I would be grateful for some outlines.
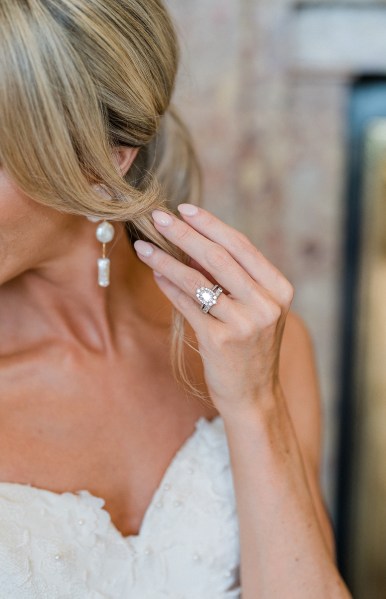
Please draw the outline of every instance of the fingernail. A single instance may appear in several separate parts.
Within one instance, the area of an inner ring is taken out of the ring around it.
[[[151,256],[154,250],[154,248],[148,243],[142,240],[136,240],[134,243],[134,247],[137,252],[138,253],[143,256],[147,257]]]
[[[172,220],[171,216],[164,212],[157,210],[152,211],[152,216],[155,222],[160,225],[164,226],[168,226],[172,224]]]
[[[157,271],[154,270],[153,273],[155,277],[160,278],[162,277],[162,274]]]
[[[197,214],[198,210],[197,206],[190,204],[185,203],[178,205],[178,209],[181,214],[188,216],[193,216]]]

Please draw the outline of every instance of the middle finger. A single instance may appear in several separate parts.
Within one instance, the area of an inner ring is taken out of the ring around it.
[[[206,238],[183,221],[171,214],[157,210],[153,212],[154,226],[165,237],[181,249],[205,269],[219,284],[230,292],[235,299],[239,299],[243,303],[248,303],[252,291],[256,290],[257,284],[252,278],[236,261],[223,246]]]
[[[196,296],[196,292],[199,288],[204,287],[212,289],[213,285],[202,273],[193,268],[184,264],[158,247],[148,242],[137,240],[134,245],[138,255],[149,267],[159,272],[187,294],[198,302],[200,301]],[[234,300],[230,299],[225,293],[221,293],[216,303],[210,308],[210,313],[222,322],[229,322],[236,317],[235,306]]]

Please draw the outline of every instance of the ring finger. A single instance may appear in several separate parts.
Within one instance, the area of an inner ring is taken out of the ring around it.
[[[185,292],[190,297],[195,299],[199,305],[199,301],[195,292],[200,288],[205,288],[212,289],[213,285],[204,275],[195,269],[188,266],[179,261],[151,243],[137,240],[134,244],[138,257],[150,267],[160,273]],[[222,322],[230,322],[234,313],[234,300],[232,300],[224,293],[222,293],[215,304],[210,309],[210,313]]]

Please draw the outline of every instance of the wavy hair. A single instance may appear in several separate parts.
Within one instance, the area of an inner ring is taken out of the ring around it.
[[[179,202],[201,203],[200,169],[189,132],[171,103],[179,60],[178,40],[170,16],[160,0],[0,0],[0,109],[1,115],[0,160],[5,170],[22,191],[37,202],[64,212],[85,216],[92,214],[108,220],[125,222],[129,241],[146,238],[186,264],[189,257],[159,234],[152,224],[151,212],[158,208],[174,213]],[[186,338],[183,315],[174,308],[170,347],[172,370],[176,380],[205,402],[207,398],[188,379],[184,353],[184,344],[198,351]],[[121,145],[140,148],[132,167],[123,178],[117,171],[111,149]],[[108,192],[107,198],[94,190],[94,184],[103,185]]]

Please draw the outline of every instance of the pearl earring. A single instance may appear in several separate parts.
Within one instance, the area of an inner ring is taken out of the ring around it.
[[[110,285],[110,259],[106,257],[106,244],[112,241],[115,235],[115,230],[113,225],[107,221],[94,216],[87,216],[88,220],[96,223],[102,221],[98,226],[96,230],[96,237],[98,241],[102,243],[102,258],[97,259],[98,273],[98,284],[102,287],[106,287]],[[99,186],[95,186],[95,189],[106,195],[102,188]]]

